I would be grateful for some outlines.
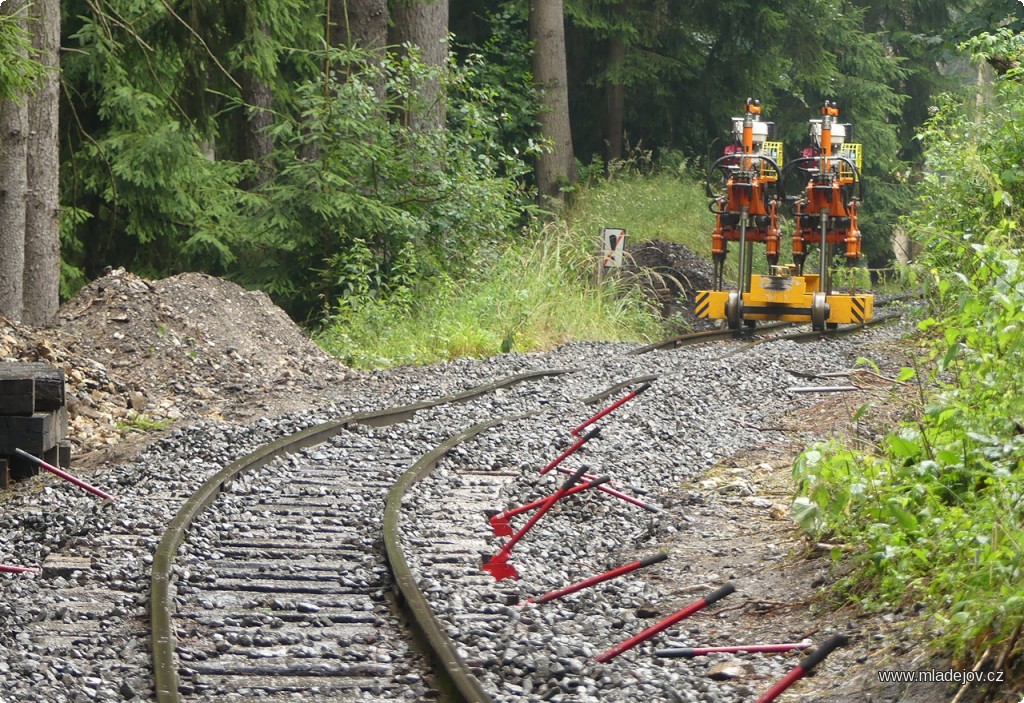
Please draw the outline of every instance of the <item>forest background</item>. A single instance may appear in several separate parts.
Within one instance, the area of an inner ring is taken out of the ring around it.
[[[509,247],[545,238],[535,224],[584,183],[629,165],[687,177],[722,150],[732,117],[748,95],[761,100],[792,154],[806,143],[806,122],[825,98],[836,100],[864,144],[871,201],[862,224],[871,264],[886,265],[891,231],[923,170],[921,145],[914,137],[936,95],[958,73],[954,44],[980,31],[1021,22],[1006,2],[799,0],[795,1],[595,0],[396,0],[207,2],[203,0],[6,0],[0,10],[0,190],[9,195],[0,201],[0,312],[42,325],[54,319],[56,278],[34,283],[32,271],[54,269],[59,211],[59,285],[64,297],[112,265],[153,277],[195,269],[265,289],[298,320],[311,322],[389,299],[400,309],[425,294],[448,290],[492,267]],[[28,212],[19,212],[18,187],[27,190]]]

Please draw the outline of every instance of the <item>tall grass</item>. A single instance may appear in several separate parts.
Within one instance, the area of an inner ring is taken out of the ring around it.
[[[683,244],[710,259],[711,235],[714,225],[714,217],[708,210],[703,183],[686,174],[656,173],[652,175],[626,175],[610,179],[601,179],[582,190],[568,215],[569,226],[583,235],[592,236],[596,242],[601,227],[619,227],[627,229],[627,241],[643,241],[655,239]]]
[[[595,254],[590,242],[562,223],[546,226],[535,239],[510,246],[497,260],[463,281],[451,278],[419,282],[407,296],[391,300],[369,299],[339,312],[316,338],[321,347],[354,367],[375,368],[414,363],[429,363],[465,356],[485,356],[503,352],[544,350],[572,340],[647,340],[659,333],[662,323],[637,291],[630,291],[612,278],[596,283]]]

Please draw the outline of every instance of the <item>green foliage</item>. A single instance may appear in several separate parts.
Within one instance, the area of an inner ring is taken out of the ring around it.
[[[382,61],[357,48],[333,52],[328,63],[346,70],[324,76],[325,50],[309,51],[319,43],[317,14],[296,0],[260,0],[242,7],[200,2],[184,17],[167,4],[114,0],[102,6],[85,3],[65,26],[73,51],[64,63],[68,133],[64,149],[62,241],[65,254],[63,290],[66,294],[108,265],[123,265],[143,275],[160,276],[184,270],[201,270],[267,290],[298,319],[307,319],[343,298],[376,295],[405,287],[409,279],[473,263],[477,251],[505,239],[530,211],[520,182],[526,168],[521,158],[533,148],[525,137],[529,124],[508,128],[522,115],[505,101],[514,94],[526,102],[533,93],[519,67],[499,75],[519,82],[501,89],[487,87],[491,69],[478,54],[443,68],[426,67],[414,52]],[[239,157],[246,122],[240,83],[246,76],[264,81],[275,95],[268,170]],[[440,79],[449,100],[448,130],[410,130],[398,119],[420,100],[415,86],[429,79]],[[519,147],[510,152],[505,145],[519,140]]]
[[[461,91],[458,123],[447,130],[410,129],[388,118],[415,100],[414,81],[428,71],[412,52],[398,61],[371,61],[368,54],[354,49],[335,53],[335,59],[357,69],[343,80],[333,79],[326,92],[322,83],[312,80],[296,87],[297,117],[284,116],[275,128],[275,177],[254,189],[244,203],[228,248],[239,257],[232,269],[242,282],[265,289],[302,318],[312,313],[312,300],[332,307],[339,298],[367,298],[405,287],[411,278],[425,278],[472,264],[480,250],[494,248],[513,231],[526,209],[516,178],[522,174],[522,163],[505,155],[495,140],[491,114],[475,100],[476,94],[466,75],[472,68],[452,66],[444,77],[452,91]],[[374,86],[384,84],[383,102]]]
[[[29,33],[23,26],[28,12],[24,11],[18,15],[0,14],[0,101],[11,100],[22,101],[26,92],[32,90],[45,73],[44,66],[32,58],[31,42]]]
[[[793,467],[801,490],[794,513],[805,528],[862,546],[859,576],[877,585],[880,602],[924,601],[937,621],[942,645],[973,662],[986,648],[1003,645],[1024,618],[1024,411],[1024,273],[1019,209],[1024,200],[1024,180],[1018,172],[1024,160],[1024,134],[1020,129],[1024,85],[1019,72],[1011,72],[995,86],[995,100],[979,107],[971,96],[946,98],[923,136],[932,170],[906,226],[924,245],[932,316],[919,324],[932,341],[927,387],[916,369],[905,369],[897,379],[920,384],[920,419],[889,435],[874,454],[864,455],[834,444],[806,451]],[[971,41],[965,46],[983,58],[994,52],[1020,58],[1024,43],[1019,35],[1003,32]]]
[[[71,3],[65,28],[66,45],[73,48],[62,60],[66,97],[61,120],[69,128],[62,142],[62,202],[79,214],[62,220],[62,241],[66,250],[64,290],[109,265],[124,265],[143,275],[164,275],[184,270],[201,270],[222,274],[233,259],[233,254],[213,232],[233,215],[237,200],[244,196],[236,187],[248,171],[231,160],[216,160],[212,150],[216,127],[211,106],[216,103],[206,91],[232,84],[220,63],[210,56],[169,5],[116,0],[103,6]]]
[[[477,41],[462,45],[456,42],[455,52],[464,66],[461,80],[463,88],[450,95],[449,120],[457,129],[466,119],[468,113],[484,109],[496,118],[490,121],[488,139],[504,153],[524,157],[536,154],[539,125],[536,119],[541,103],[540,93],[533,81],[531,66],[532,45],[529,40],[525,15],[514,2],[507,2],[483,17],[486,23],[486,36]]]
[[[166,419],[162,420],[156,420],[143,413],[138,413],[134,411],[130,411],[125,420],[117,423],[117,429],[124,431],[129,431],[146,432],[163,430],[173,424],[171,420]]]
[[[595,263],[592,233],[575,232],[559,225],[550,225],[531,239],[508,245],[496,260],[480,266],[472,276],[458,282],[448,275],[421,281],[408,290],[341,304],[317,338],[322,347],[354,367],[374,368],[411,363],[428,363],[464,356],[485,356],[502,352],[544,350],[561,343],[582,339],[609,340],[644,339],[659,332],[659,321],[637,293],[611,278],[599,285],[594,282]]]

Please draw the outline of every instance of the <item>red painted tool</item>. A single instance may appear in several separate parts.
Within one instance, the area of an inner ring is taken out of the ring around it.
[[[687,606],[681,610],[665,619],[606,651],[595,658],[598,663],[606,663],[635,646],[647,640],[684,619],[734,592],[735,588],[732,582],[728,582],[717,590]]]
[[[116,500],[113,496],[75,477],[20,449],[15,448],[15,452],[19,455],[37,464],[42,468],[47,470],[68,481],[102,498],[109,500]]]
[[[648,382],[643,384],[634,390],[596,414],[591,417],[586,421],[572,430],[571,435],[578,436],[581,431],[591,424],[604,417],[625,403],[640,395],[651,387],[651,383]]]
[[[627,564],[545,594],[536,598],[527,599],[524,603],[546,603],[628,573],[664,561],[668,557],[667,553],[662,552]]]
[[[585,466],[576,471],[557,491],[546,499],[544,504],[534,513],[523,527],[511,537],[505,545],[483,565],[482,569],[492,574],[498,582],[509,577],[518,579],[519,575],[513,566],[507,563],[510,554],[514,546],[536,523],[554,504],[568,493],[569,489],[577,483],[585,472]]]
[[[586,435],[580,438],[555,459],[548,463],[545,467],[540,470],[540,474],[545,474],[557,466],[566,458],[577,451],[587,442],[591,439],[599,437],[600,433],[600,429],[596,428]]]
[[[516,508],[509,509],[491,516],[489,520],[494,534],[498,536],[509,536],[513,534],[509,520],[513,517],[540,507],[552,496],[547,496]],[[609,481],[609,477],[596,477],[585,474],[583,475],[587,482],[572,486],[563,497],[567,497],[594,487],[600,487]]]
[[[668,648],[655,651],[655,655],[659,657],[672,658],[690,658],[717,653],[773,653],[807,649],[813,645],[809,642],[754,645],[746,645],[694,648]]]
[[[36,568],[25,567],[4,565],[0,565],[0,573],[11,573],[15,574],[34,573],[38,573],[41,571]]]
[[[835,649],[848,644],[848,639],[842,635],[834,635],[813,650],[813,652],[802,659],[797,666],[767,692],[757,699],[756,703],[769,703],[774,700],[790,686],[801,678],[810,673],[813,668],[823,660]]]
[[[620,499],[654,513],[660,513],[661,509],[657,506],[652,504],[646,503],[639,499],[629,495],[607,485],[598,486],[599,490]],[[571,473],[570,470],[563,468],[557,468],[559,472],[567,475]],[[586,473],[582,475],[585,480],[591,479],[594,475]]]

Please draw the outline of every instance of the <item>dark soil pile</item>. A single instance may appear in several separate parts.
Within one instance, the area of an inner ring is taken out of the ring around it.
[[[0,318],[0,361],[44,361],[65,367],[74,457],[117,444],[140,429],[152,429],[184,417],[206,416],[233,421],[261,415],[271,416],[306,407],[350,376],[351,372],[316,346],[294,322],[263,293],[247,291],[235,284],[203,274],[188,273],[157,281],[148,281],[119,269],[89,284],[62,307],[57,329],[34,329]]]
[[[623,273],[634,277],[640,284],[645,293],[659,308],[664,318],[677,318],[683,328],[704,329],[715,326],[714,322],[697,318],[694,312],[694,300],[696,291],[710,289],[713,281],[713,269],[710,263],[684,245],[656,240],[648,240],[627,246],[627,255],[624,260]]]

